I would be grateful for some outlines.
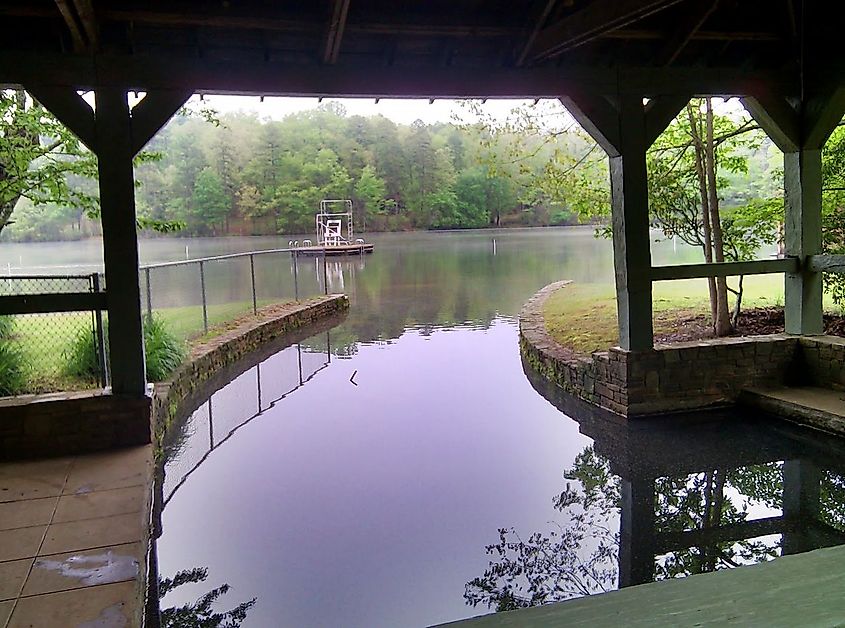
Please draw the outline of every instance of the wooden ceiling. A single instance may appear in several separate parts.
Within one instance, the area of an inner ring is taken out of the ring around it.
[[[557,96],[564,90],[580,89],[608,93],[631,91],[646,95],[679,91],[695,93],[742,93],[764,88],[797,95],[807,81],[841,83],[843,54],[839,52],[837,38],[845,7],[821,0],[418,0],[295,0],[284,2],[265,0],[149,0],[0,0],[0,83],[72,84],[80,88],[115,83],[129,88],[188,87],[197,91],[266,94],[381,96]]]

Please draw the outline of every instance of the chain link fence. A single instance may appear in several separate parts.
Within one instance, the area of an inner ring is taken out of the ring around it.
[[[212,327],[251,313],[267,305],[298,300],[328,293],[326,277],[326,260],[324,255],[307,255],[295,249],[274,249],[147,265],[140,267],[142,306],[146,317],[157,315],[172,333],[184,340],[207,333]]]
[[[225,444],[240,429],[265,413],[288,395],[305,385],[330,365],[332,348],[330,332],[311,340],[324,348],[308,347],[300,343],[285,348],[240,375],[231,382],[216,392],[179,426],[173,441],[165,447],[164,502],[165,507],[175,493],[214,451]]]
[[[0,315],[0,396],[88,388],[105,384],[105,346],[102,313],[90,310]],[[82,275],[48,276],[44,275],[8,276],[0,278],[0,296],[24,297],[38,295],[64,295],[101,292],[103,278],[98,274]]]
[[[267,305],[300,300],[329,292],[329,284],[336,288],[334,275],[328,276],[325,255],[305,253],[296,249],[274,249],[149,265],[140,267],[141,307],[146,317],[156,316],[175,337],[186,340],[206,333],[214,326],[257,311]],[[105,314],[97,310],[0,315],[0,396],[90,388],[107,385],[108,363]],[[83,275],[13,275],[0,277],[0,296],[43,298],[50,295],[71,295],[104,291],[104,277],[98,273]]]

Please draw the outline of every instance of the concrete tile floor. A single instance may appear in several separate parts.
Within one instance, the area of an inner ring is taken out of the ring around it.
[[[0,464],[0,628],[67,626],[134,626],[140,614],[142,566],[147,520],[147,497],[152,474],[152,447],[144,446],[84,456]]]

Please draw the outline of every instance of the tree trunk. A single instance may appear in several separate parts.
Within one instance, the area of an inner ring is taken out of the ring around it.
[[[695,154],[695,166],[699,189],[702,210],[703,244],[705,263],[713,263],[712,236],[710,222],[709,197],[707,189],[707,179],[705,173],[705,161],[703,143],[698,127],[692,103],[688,103],[687,110],[692,135]],[[711,324],[715,332],[715,324],[717,316],[717,300],[716,283],[714,278],[707,277],[711,315]]]
[[[715,262],[724,262],[724,247],[720,216],[717,185],[712,102],[711,98],[705,98],[706,112],[706,127],[705,160],[709,201],[710,218],[713,240],[713,254]],[[716,282],[716,296],[717,308],[714,329],[717,336],[727,336],[733,331],[730,318],[728,298],[727,281],[725,277],[717,277]]]

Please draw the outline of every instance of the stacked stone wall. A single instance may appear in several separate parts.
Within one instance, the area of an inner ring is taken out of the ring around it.
[[[800,359],[805,368],[799,376],[803,375],[806,381],[800,382],[838,390],[845,390],[845,338],[828,336],[802,337],[800,341]]]
[[[333,325],[337,322],[334,318],[348,309],[349,301],[345,295],[331,295],[280,306],[270,306],[255,317],[249,317],[244,322],[193,347],[190,358],[171,377],[169,381],[156,385],[152,413],[153,430],[159,446],[174,419],[191,411],[197,402],[201,402],[208,392],[218,388],[239,374],[230,372],[233,366],[244,362],[248,356],[260,361],[283,348],[279,339],[289,344],[317,332],[313,327],[317,322],[328,321]]]
[[[114,448],[146,444],[150,442],[150,399],[115,396],[98,391],[45,394],[0,399],[0,460],[9,460],[88,453]]]
[[[571,282],[557,282],[546,287],[533,296],[520,313],[520,345],[523,358],[539,373],[568,392],[588,402],[624,416],[635,416],[698,409],[735,403],[743,389],[780,387],[786,384],[813,385],[845,390],[845,339],[830,337],[799,337],[782,334],[762,336],[717,339],[657,346],[652,351],[630,352],[617,347],[585,357],[562,346],[546,332],[543,308],[548,296]]]
[[[0,398],[0,460],[6,460],[79,454],[150,443],[154,437],[158,443],[173,417],[201,391],[205,391],[234,364],[253,354],[258,358],[267,357],[267,351],[278,351],[280,340],[289,339],[293,342],[302,334],[310,335],[317,321],[329,321],[348,308],[348,299],[343,295],[329,295],[291,304],[269,306],[258,313],[193,347],[190,358],[175,372],[170,381],[157,385],[153,397],[128,397],[112,395],[102,390]]]

